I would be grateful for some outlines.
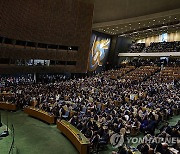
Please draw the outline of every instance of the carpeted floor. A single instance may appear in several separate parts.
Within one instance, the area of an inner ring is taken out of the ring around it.
[[[58,129],[57,130],[56,125],[50,125],[28,116],[24,113],[22,111],[19,111],[15,112],[8,112],[9,121],[9,125],[14,125],[15,131],[15,144],[17,148],[17,153],[20,154],[41,154],[39,153],[46,154],[74,154],[78,153],[74,146],[71,143],[66,137],[62,135]],[[7,112],[5,111],[1,111],[2,115],[2,119],[3,123],[6,123],[6,118]],[[1,152],[1,149],[6,148],[8,147],[6,146],[2,147],[0,147],[0,154],[7,154]]]
[[[11,145],[13,138],[12,140],[12,135],[10,129],[8,129],[9,133],[10,134],[6,137],[0,137],[0,154],[8,154],[10,149]],[[0,134],[1,134],[5,131],[7,131],[7,127],[4,123],[0,128]]]
[[[56,127],[56,125],[49,125],[34,118],[30,117],[21,111],[13,112],[11,112],[1,111],[2,115],[2,121],[5,125],[6,123],[7,115],[8,113],[9,121],[9,126],[14,125],[15,131],[15,144],[17,148],[17,154],[41,154],[39,153],[46,154],[75,154],[79,152],[76,149],[68,139],[60,133],[60,132]],[[112,150],[116,150],[109,145],[106,151],[100,151],[100,154],[111,154]],[[7,154],[2,150],[7,148],[8,147],[5,140],[4,141],[5,144],[0,144],[0,154]],[[171,125],[174,125],[180,118],[180,116],[175,116],[169,121]]]

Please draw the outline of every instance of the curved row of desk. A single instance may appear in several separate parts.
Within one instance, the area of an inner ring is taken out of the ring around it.
[[[79,152],[81,154],[87,154],[88,152],[88,148],[90,143],[88,139],[76,128],[68,122],[64,120],[58,120],[57,123],[57,127],[61,132],[62,133],[69,139]],[[49,124],[54,124],[56,121],[54,115],[52,115],[48,113],[38,109],[31,107],[26,107],[24,110],[24,112],[31,116],[41,120]]]
[[[0,102],[0,109],[11,111],[16,111],[17,109],[16,105],[9,102]]]
[[[88,149],[90,144],[90,141],[76,128],[68,122],[64,120],[60,120],[62,121],[57,121],[57,128],[72,142],[79,152],[81,154],[86,154],[88,153]]]
[[[48,113],[39,109],[31,107],[26,107],[25,109],[24,107],[24,112],[29,115],[36,118],[41,120],[49,124],[54,124],[55,122],[55,116]]]
[[[32,107],[26,107],[24,110],[24,112],[30,116],[34,117],[43,121],[49,124],[57,124],[57,127],[61,132],[63,134],[69,139],[79,152],[81,154],[87,154],[88,152],[88,148],[90,144],[89,140],[76,128],[68,122],[64,120],[59,120],[56,122],[55,116],[48,113],[39,109]],[[4,102],[0,102],[0,109],[8,110],[12,110],[12,111],[16,110],[16,105],[11,103]]]
[[[17,109],[16,105],[11,102],[5,101],[1,101],[0,104],[0,109],[12,111],[16,111]],[[3,98],[1,97],[6,98],[11,98],[15,97],[15,94],[13,93],[7,93],[6,91],[2,91],[4,92],[0,93],[0,98]]]

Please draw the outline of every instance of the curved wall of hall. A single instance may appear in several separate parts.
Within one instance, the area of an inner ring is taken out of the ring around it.
[[[90,42],[92,27],[93,13],[94,5],[89,3],[78,0],[17,0],[19,1],[12,0],[7,0],[3,1],[0,1],[0,36],[16,40],[28,41],[47,44],[61,45],[70,46],[75,46],[79,48],[76,54],[73,53],[72,56],[75,57],[76,65],[76,69],[72,68],[74,72],[87,72],[87,66]],[[61,56],[62,54],[61,52],[60,55],[56,55],[54,58],[50,55],[46,57],[43,57],[43,59],[49,59],[49,56],[55,59],[62,61],[68,61],[72,54],[68,52],[68,56]],[[26,59],[32,59],[31,54],[24,54],[25,50],[21,52],[18,58],[21,59],[21,55],[27,55]],[[63,71],[71,71],[64,68]],[[0,53],[3,52],[0,48]]]
[[[137,43],[145,43],[147,47],[148,46],[150,45],[150,43],[155,42],[162,42],[160,36],[163,34],[149,37],[139,40],[137,40]],[[169,42],[180,41],[180,31],[175,31],[177,32],[167,33],[167,40],[165,41]]]

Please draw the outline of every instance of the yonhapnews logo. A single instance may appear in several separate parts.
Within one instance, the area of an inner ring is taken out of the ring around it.
[[[117,133],[115,134],[113,134],[110,139],[110,143],[112,144],[113,148],[117,148],[123,145],[124,141],[124,136]]]

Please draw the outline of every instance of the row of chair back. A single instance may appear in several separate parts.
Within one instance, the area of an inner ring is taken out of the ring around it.
[[[172,80],[176,80],[180,79],[180,67],[165,67],[163,68],[165,69],[161,70],[160,75],[160,80],[162,80],[164,82],[168,83],[174,81]]]
[[[107,73],[111,74],[110,75],[110,78],[113,79],[117,79],[121,77],[127,73],[135,69],[135,67],[133,66],[126,66],[125,68],[121,68],[117,70],[113,70]]]
[[[140,67],[135,69],[135,70],[128,73],[124,76],[123,77],[122,79],[126,80],[137,81],[142,81],[147,77],[151,76],[153,74],[160,69],[158,68],[160,67],[152,66],[142,66]]]

